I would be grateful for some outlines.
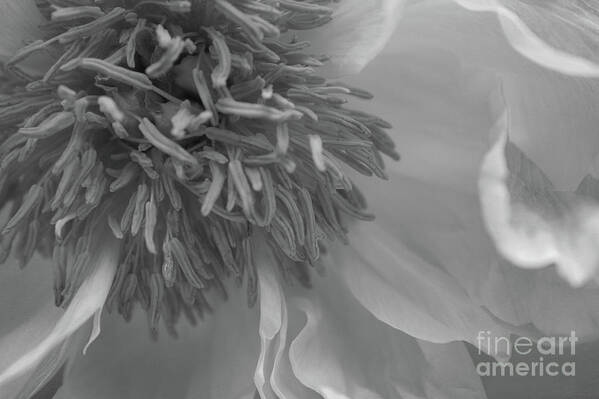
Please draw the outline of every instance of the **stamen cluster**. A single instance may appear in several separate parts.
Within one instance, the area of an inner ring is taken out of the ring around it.
[[[181,314],[193,321],[211,309],[205,294],[213,289],[227,296],[224,280],[231,276],[246,285],[249,305],[257,299],[257,279],[253,257],[255,237],[266,241],[285,276],[309,285],[309,271],[327,240],[345,239],[344,215],[370,221],[362,195],[342,170],[344,164],[363,174],[386,178],[381,152],[398,160],[392,141],[384,130],[391,127],[379,118],[344,107],[346,96],[371,98],[367,92],[325,80],[314,72],[326,59],[306,53],[309,43],[297,39],[297,31],[320,27],[332,19],[331,0],[171,0],[39,0],[39,9],[47,16],[46,37],[25,46],[5,64],[0,102],[0,202],[9,216],[2,227],[1,262],[11,254],[25,266],[36,250],[55,259],[55,304],[65,307],[87,274],[94,245],[104,227],[122,242],[120,261],[107,305],[129,319],[135,302],[147,310],[154,333],[160,318],[171,332]],[[51,61],[39,75],[23,67],[27,59],[36,53],[44,53]]]

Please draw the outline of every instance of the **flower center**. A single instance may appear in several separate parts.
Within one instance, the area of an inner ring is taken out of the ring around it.
[[[361,173],[386,178],[381,153],[399,159],[385,130],[391,126],[379,118],[344,107],[347,96],[371,98],[365,91],[328,82],[314,72],[326,59],[303,52],[310,44],[297,39],[295,32],[318,27],[330,21],[333,11],[320,0],[263,2],[258,0],[134,1],[127,0],[77,1],[67,8],[63,0],[42,0],[37,3],[50,22],[43,27],[48,35],[22,48],[5,64],[0,101],[0,178],[0,201],[10,215],[2,229],[1,261],[11,253],[25,266],[36,250],[53,258],[56,264],[55,297],[57,306],[66,306],[85,277],[99,227],[107,225],[122,244],[119,266],[107,304],[128,319],[136,302],[148,311],[153,331],[161,318],[170,330],[182,313],[193,319],[211,310],[205,294],[213,289],[226,296],[224,280],[230,276],[246,283],[250,306],[257,296],[257,279],[253,260],[253,239],[259,237],[268,244],[285,275],[309,285],[309,267],[317,261],[323,245],[330,240],[345,239],[344,215],[370,221],[362,195],[342,170],[343,163]],[[21,66],[29,56],[42,52],[51,60],[38,77]]]

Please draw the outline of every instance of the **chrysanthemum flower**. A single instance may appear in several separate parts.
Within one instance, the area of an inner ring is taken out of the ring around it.
[[[0,113],[3,229],[0,304],[0,388],[6,397],[29,397],[57,375],[63,380],[57,398],[165,397],[214,398],[385,398],[408,397],[485,398],[485,393],[462,341],[474,343],[481,329],[498,334],[564,334],[574,328],[583,337],[595,334],[594,291],[576,291],[547,271],[520,273],[498,255],[524,267],[554,264],[572,283],[586,282],[595,266],[594,204],[590,198],[562,200],[557,191],[591,165],[593,112],[557,101],[552,111],[548,88],[581,102],[586,82],[565,75],[596,77],[594,60],[535,34],[552,22],[527,20],[527,13],[567,23],[574,20],[555,10],[493,1],[292,1],[215,0],[193,1],[9,1],[0,6],[0,55],[4,64]],[[584,152],[566,151],[559,162],[544,160],[537,133]],[[385,50],[365,72],[344,82],[323,78],[360,71],[386,44],[403,10],[405,15]],[[545,307],[557,297],[564,308],[585,305],[586,312],[557,317]],[[575,138],[563,138],[560,121],[570,124]],[[594,180],[587,178],[581,195],[593,194]],[[478,180],[482,209],[475,194]],[[577,19],[582,9],[568,9]],[[489,152],[488,133],[495,132]]]

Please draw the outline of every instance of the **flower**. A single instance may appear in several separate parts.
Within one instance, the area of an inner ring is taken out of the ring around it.
[[[535,206],[553,198],[554,191],[536,164],[551,168],[536,152],[537,139],[526,148],[526,133],[560,127],[558,123],[537,126],[543,109],[530,96],[548,89],[546,78],[581,102],[583,80],[565,75],[594,76],[594,64],[587,54],[561,51],[532,32],[540,27],[525,19],[527,8],[510,9],[498,1],[475,2],[446,0],[342,2],[333,10],[314,2],[282,1],[275,3],[214,1],[174,1],[108,2],[71,8],[40,1],[41,16],[31,2],[7,3],[4,15],[15,21],[52,19],[42,34],[35,23],[14,25],[1,54],[6,67],[3,125],[2,166],[12,172],[4,194],[4,255],[12,247],[16,260],[27,266],[22,272],[1,269],[3,315],[11,318],[1,336],[0,387],[11,397],[29,397],[56,375],[63,377],[57,398],[149,397],[296,398],[492,397],[494,390],[485,392],[463,342],[474,344],[480,330],[496,334],[567,334],[573,327],[583,339],[596,335],[595,289],[574,289],[549,270],[530,271],[515,269],[508,260],[523,266],[556,263],[561,274],[576,284],[587,280],[592,259],[593,228],[582,215],[595,212],[592,200],[566,202],[567,232]],[[385,46],[385,50],[360,74],[346,79],[353,84],[328,83],[312,72],[327,59],[306,53],[326,54],[332,62],[320,69],[329,76],[358,72]],[[518,255],[529,254],[537,236],[545,237],[548,256],[528,262]],[[585,171],[592,156],[566,153],[577,172]],[[394,141],[402,153],[402,162],[382,169],[381,152],[395,159]],[[304,42],[280,30],[300,30],[314,45],[303,54]],[[582,109],[578,133],[584,135],[594,116]],[[33,249],[55,258],[58,268],[32,257]],[[577,175],[564,170],[568,162],[553,167],[568,182]],[[370,218],[358,189],[363,192],[377,221],[355,221]],[[363,102],[370,94],[353,86],[373,88],[379,100]],[[514,233],[533,231],[532,240],[514,240]],[[40,39],[24,47],[9,38]],[[345,108],[339,94],[358,97]],[[398,29],[391,35],[399,11],[405,11]],[[388,182],[354,173],[347,165],[367,176],[390,177]],[[555,249],[562,236],[572,243]],[[488,133],[496,131],[493,141],[489,151]],[[560,314],[546,305],[560,304]],[[92,318],[91,332],[82,326]],[[65,310],[47,306],[54,301]],[[489,350],[500,359],[507,354]]]

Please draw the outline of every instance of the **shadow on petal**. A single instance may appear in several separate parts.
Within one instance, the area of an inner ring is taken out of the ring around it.
[[[310,53],[326,55],[330,60],[323,68],[319,68],[319,73],[326,76],[338,76],[358,73],[382,50],[392,34],[399,20],[406,0],[342,0],[335,8],[332,16],[333,20],[324,26],[313,30],[299,32],[300,39],[311,41]]]
[[[594,274],[599,264],[599,204],[590,198],[574,194],[569,196],[556,192],[551,182],[539,168],[528,157],[509,141],[509,111],[506,111],[498,121],[495,141],[482,163],[479,181],[480,196],[484,218],[489,232],[501,254],[517,265],[529,268],[541,268],[555,263],[559,273],[573,285],[579,286],[587,282]]]
[[[318,392],[326,399],[351,398],[355,399],[410,398],[430,397],[441,398],[486,398],[482,386],[462,343],[442,344],[424,343],[379,321],[361,307],[359,303],[349,295],[337,273],[332,273],[315,283],[314,292],[296,296],[291,303],[293,318],[303,313],[307,320],[291,344],[290,359],[296,376],[302,383]],[[452,365],[452,369],[447,368],[448,363]]]
[[[507,0],[453,0],[469,10],[493,12],[497,14],[507,39],[514,48],[525,57],[542,66],[569,75],[587,77],[599,77],[599,67],[595,46],[588,44],[599,42],[599,32],[596,27],[599,20],[599,9],[589,3],[585,3],[573,1],[543,0],[530,2]]]

